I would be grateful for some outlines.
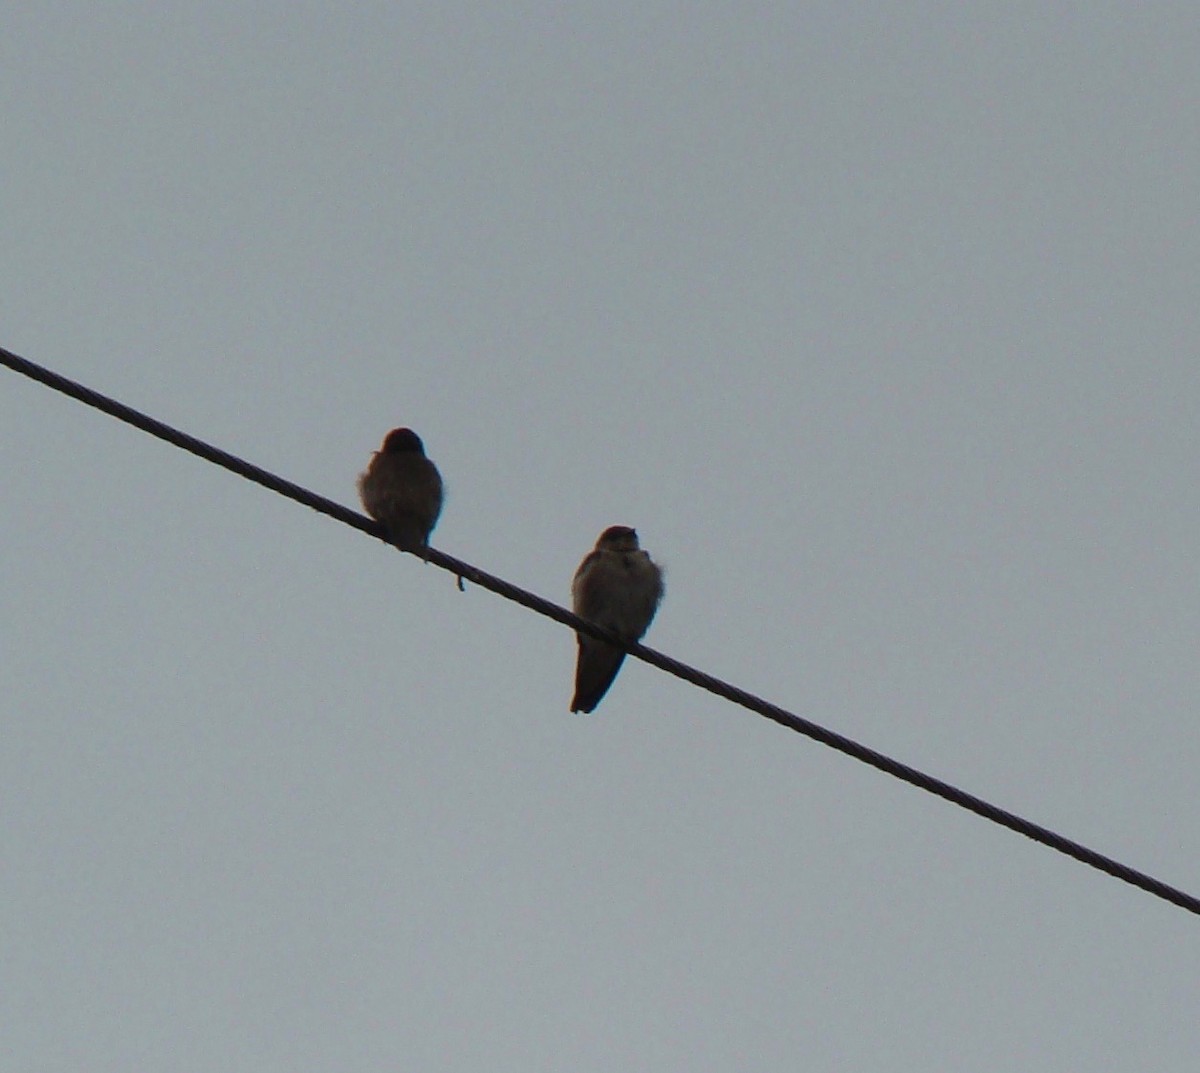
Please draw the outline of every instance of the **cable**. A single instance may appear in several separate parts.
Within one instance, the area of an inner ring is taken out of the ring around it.
[[[578,631],[597,637],[626,650],[632,656],[884,772],[1199,916],[1200,899],[936,778],[639,643],[628,643],[557,605],[448,554],[429,547],[426,560],[462,578]],[[0,364],[293,500],[387,543],[383,527],[370,519],[71,380],[0,348]]]

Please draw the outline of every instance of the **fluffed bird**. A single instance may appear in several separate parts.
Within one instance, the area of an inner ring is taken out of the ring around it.
[[[429,536],[436,524],[443,502],[443,484],[436,466],[426,457],[421,439],[410,428],[397,428],[388,433],[379,450],[373,453],[366,469],[358,478],[358,489],[363,506],[367,513],[385,526],[390,540],[405,550],[419,552],[427,547]]]
[[[654,616],[664,591],[662,571],[639,546],[636,530],[626,526],[611,526],[600,535],[593,550],[583,559],[574,577],[572,586],[573,608],[577,615],[611,631],[624,640],[637,641],[643,636]],[[577,631],[578,651],[572,712],[590,713],[596,708],[615,678],[626,655],[623,650],[584,633]]]

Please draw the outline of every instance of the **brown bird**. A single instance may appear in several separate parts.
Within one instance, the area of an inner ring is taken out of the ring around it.
[[[577,615],[611,631],[624,640],[637,641],[643,636],[653,618],[664,591],[662,571],[639,546],[636,530],[625,526],[611,526],[600,535],[593,550],[581,562],[572,584],[573,608]],[[613,682],[626,655],[624,650],[577,631],[578,651],[574,695],[570,711],[588,713],[594,710]]]
[[[419,552],[427,546],[429,536],[437,522],[443,503],[443,484],[436,466],[425,455],[421,438],[409,428],[396,428],[387,434],[380,449],[374,452],[366,469],[358,478],[358,489],[362,503],[367,513],[385,526],[390,540],[404,550]]]

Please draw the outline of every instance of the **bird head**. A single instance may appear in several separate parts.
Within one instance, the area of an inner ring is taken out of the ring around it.
[[[619,551],[633,551],[639,549],[638,537],[635,529],[627,526],[615,525],[606,529],[597,540],[596,547]]]
[[[382,454],[394,454],[413,453],[424,455],[423,443],[418,435],[412,430],[408,428],[398,428],[390,431],[384,439],[381,449]]]

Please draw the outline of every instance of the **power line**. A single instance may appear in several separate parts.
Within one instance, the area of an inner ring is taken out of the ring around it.
[[[458,576],[565,625],[620,646],[632,656],[884,772],[1200,916],[1200,899],[984,800],[637,642],[628,643],[557,605],[448,554],[429,547],[426,560]],[[189,452],[387,543],[384,527],[362,515],[63,376],[0,348],[0,364]]]

